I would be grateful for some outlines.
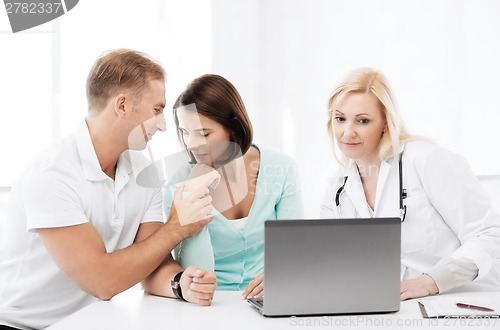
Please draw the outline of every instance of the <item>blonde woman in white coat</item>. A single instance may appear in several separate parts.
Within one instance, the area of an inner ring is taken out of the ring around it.
[[[321,218],[360,218],[397,216],[402,218],[401,275],[401,300],[431,295],[457,288],[475,290],[500,290],[500,217],[494,210],[489,198],[467,163],[463,158],[424,139],[409,134],[395,106],[390,88],[384,76],[373,69],[363,68],[351,73],[334,91],[329,101],[329,114],[328,129],[339,160],[343,165],[344,172],[331,180],[321,208]]]

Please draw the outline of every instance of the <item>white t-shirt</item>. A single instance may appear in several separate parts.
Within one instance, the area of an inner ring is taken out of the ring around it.
[[[246,225],[248,218],[249,217],[243,217],[243,218],[231,220],[228,220],[237,230],[242,231],[243,231]]]
[[[58,268],[51,258],[37,233],[36,228],[61,227],[91,222],[100,234],[108,252],[119,250],[132,244],[140,224],[146,222],[163,221],[161,189],[144,188],[137,184],[126,152],[120,156],[114,182],[101,170],[86,124],[83,124],[74,136],[65,139],[36,158],[18,179],[12,189],[9,216],[6,222],[4,240],[0,245],[0,323],[23,329],[28,328],[44,328],[80,309],[98,299],[84,292]]]

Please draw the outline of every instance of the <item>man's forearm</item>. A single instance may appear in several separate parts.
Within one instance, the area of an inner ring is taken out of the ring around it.
[[[134,244],[127,248],[111,253],[106,256],[107,261],[103,262],[103,271],[109,274],[105,277],[109,278],[107,285],[109,292],[103,299],[107,299],[150,277],[149,281],[144,281],[145,289],[150,293],[169,296],[174,296],[170,288],[170,279],[182,268],[171,258],[171,252],[180,241],[181,237],[177,236],[175,233],[169,232],[167,227],[163,225],[145,239]],[[163,286],[167,287],[162,290],[159,289]],[[118,274],[117,275],[117,270],[121,270]]]
[[[82,225],[58,228],[40,229],[38,231],[47,249],[58,266],[83,290],[101,299],[106,300],[138,283],[152,273],[170,254],[172,250],[182,238],[176,230],[169,230],[168,226],[158,223],[149,223],[141,225],[134,244],[126,248],[110,253],[106,253],[106,248],[99,234],[90,222]]]
[[[182,269],[177,262],[175,262],[171,256],[166,258],[158,268],[152,273],[144,279],[141,283],[144,289],[149,293],[156,295],[167,297],[176,297],[172,291],[171,286],[171,281],[178,272],[182,271]]]

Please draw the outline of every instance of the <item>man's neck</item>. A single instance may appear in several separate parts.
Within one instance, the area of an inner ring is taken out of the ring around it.
[[[117,163],[121,154],[125,149],[119,142],[119,138],[116,134],[116,131],[113,126],[113,122],[106,119],[106,114],[100,114],[96,116],[90,116],[86,118],[86,121],[92,143],[99,163],[102,171],[109,177],[114,180],[116,172]]]

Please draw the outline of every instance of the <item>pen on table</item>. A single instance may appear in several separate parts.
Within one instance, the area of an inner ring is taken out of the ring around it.
[[[474,305],[467,304],[463,303],[457,303],[456,306],[460,308],[464,308],[469,309],[482,311],[489,312],[494,312],[494,310],[490,308]]]

